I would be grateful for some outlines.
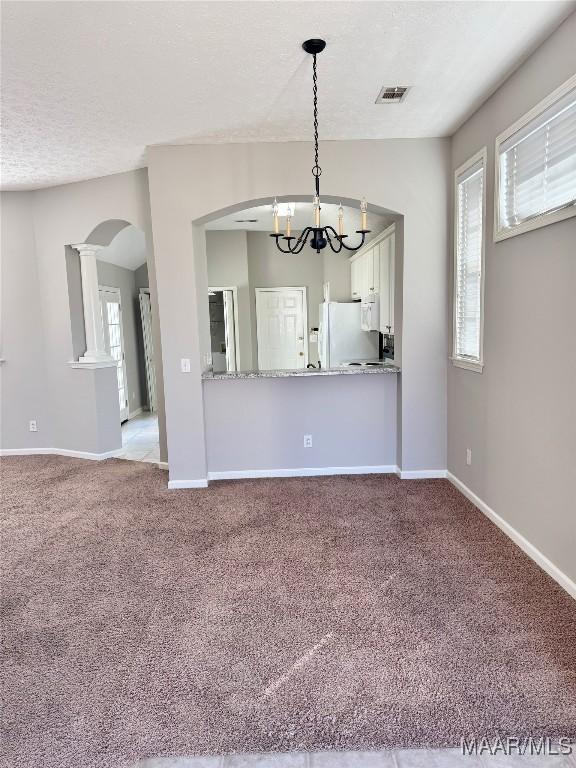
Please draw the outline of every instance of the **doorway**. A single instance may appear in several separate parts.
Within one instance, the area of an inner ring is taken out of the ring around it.
[[[156,380],[154,362],[154,351],[152,329],[152,312],[150,294],[149,288],[140,288],[139,295],[140,316],[141,320],[143,349],[146,378],[146,386],[148,398],[148,409],[151,413],[155,413],[157,409]]]
[[[237,287],[212,287],[208,288],[212,365],[214,372],[233,372],[239,370],[240,365],[238,308],[237,295]]]
[[[123,423],[129,419],[129,410],[124,339],[122,320],[122,313],[121,294],[119,289],[114,287],[100,287],[99,291],[103,322],[105,348],[108,353],[116,362],[119,405],[120,409],[120,422]]]
[[[307,292],[305,287],[280,287],[278,288],[256,288],[256,313],[258,364],[259,370],[298,369],[305,368],[308,364],[308,346],[306,342],[307,322]]]

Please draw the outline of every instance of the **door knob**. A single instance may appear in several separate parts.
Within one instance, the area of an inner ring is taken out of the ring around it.
[[[299,354],[300,356],[304,356],[304,352],[300,351]]]

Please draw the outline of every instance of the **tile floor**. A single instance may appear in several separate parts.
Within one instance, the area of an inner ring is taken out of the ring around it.
[[[462,755],[461,749],[406,749],[375,752],[338,752],[244,755],[153,758],[140,761],[134,768],[523,768],[576,768],[576,754],[569,756],[554,755],[544,756],[481,756]]]
[[[160,462],[159,445],[158,420],[156,415],[145,412],[125,422],[122,426],[122,441],[123,449],[117,458],[137,461]]]

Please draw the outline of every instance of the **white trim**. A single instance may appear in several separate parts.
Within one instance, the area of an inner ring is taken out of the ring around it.
[[[208,487],[208,479],[199,479],[197,480],[168,480],[168,489],[181,489],[204,488]]]
[[[128,413],[128,420],[132,419],[141,414],[145,411],[143,407],[139,407],[133,411]]]
[[[348,257],[349,262],[355,261],[377,245],[378,245],[393,234],[395,234],[396,227],[394,222],[387,227],[387,228],[370,240],[355,253]]]
[[[469,370],[482,373],[484,362],[483,356],[484,350],[484,310],[485,278],[485,250],[486,228],[487,168],[487,147],[485,146],[455,170],[454,176],[454,194],[453,207],[454,231],[453,254],[453,291],[452,316],[453,322],[452,353],[451,360],[454,365]],[[456,319],[457,291],[458,231],[459,227],[458,206],[458,191],[459,179],[465,176],[466,172],[481,161],[482,165],[483,180],[482,187],[482,220],[481,243],[481,264],[479,338],[479,358],[475,360],[459,357],[456,353]]]
[[[573,204],[559,210],[548,213],[543,213],[511,227],[502,228],[500,222],[500,146],[511,136],[519,131],[571,91],[576,88],[576,75],[573,75],[556,89],[504,131],[495,138],[495,153],[494,220],[493,239],[495,243],[511,237],[546,226],[576,215],[576,205]]]
[[[69,361],[68,365],[73,369],[95,369],[113,367],[117,367],[117,362],[111,359],[99,361],[97,362],[93,361],[89,361],[83,362],[81,358],[79,361]]]
[[[447,476],[447,470],[443,469],[423,470],[402,470],[398,468],[397,471],[398,476],[403,480],[420,479],[445,479]]]
[[[459,367],[468,370],[476,371],[481,373],[483,371],[484,363],[463,358],[451,356],[450,359],[452,363],[455,367]]]
[[[98,461],[116,457],[123,452],[123,448],[119,448],[111,451],[100,453],[95,453],[65,449],[51,448],[22,448],[18,449],[0,449],[0,456],[38,455],[57,455],[84,459]]]
[[[209,471],[208,480],[220,480],[239,479],[297,477],[343,475],[372,474],[387,474],[396,473],[398,468],[394,465],[383,465],[379,466],[357,466],[333,467],[277,469],[243,470]]]
[[[169,470],[169,463],[167,462],[157,462],[157,467],[162,470]]]
[[[576,600],[576,584],[544,555],[520,533],[491,508],[462,482],[449,471],[446,478],[483,513],[496,525],[540,567],[565,590]]]
[[[107,315],[103,310],[102,304],[103,300],[118,304],[120,336],[120,344],[122,357],[120,361],[115,361],[116,365],[121,364],[123,374],[125,397],[125,403],[124,407],[120,407],[120,422],[122,423],[130,418],[129,411],[129,393],[130,389],[128,379],[126,356],[126,349],[124,335],[124,328],[122,294],[120,288],[112,286],[99,285],[99,298],[102,315],[103,330],[105,347],[110,347],[109,326]],[[108,295],[114,298],[109,300]],[[108,356],[113,359],[109,353]]]

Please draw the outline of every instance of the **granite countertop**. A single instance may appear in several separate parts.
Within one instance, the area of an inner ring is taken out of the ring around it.
[[[313,376],[363,375],[372,375],[395,374],[400,373],[400,368],[392,364],[383,364],[383,365],[363,367],[359,366],[343,367],[323,369],[295,369],[255,371],[221,372],[207,371],[202,374],[202,380],[216,380],[256,378],[275,378]]]

